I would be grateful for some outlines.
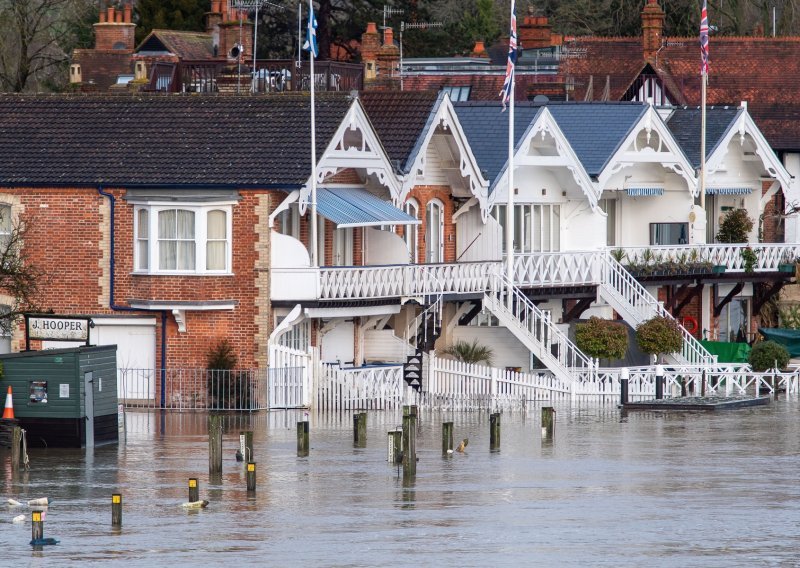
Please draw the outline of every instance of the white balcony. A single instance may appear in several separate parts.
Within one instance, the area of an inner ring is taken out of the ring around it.
[[[624,259],[617,258],[621,264],[634,266],[646,263],[653,265],[660,263],[675,263],[679,265],[688,265],[700,263],[708,263],[714,266],[725,266],[727,272],[745,272],[746,262],[742,252],[748,248],[755,252],[757,259],[752,265],[753,272],[778,272],[780,265],[794,265],[796,260],[800,255],[800,244],[770,243],[752,243],[748,244],[708,244],[641,247],[621,247],[617,249],[625,253]],[[615,252],[615,256],[620,256]]]

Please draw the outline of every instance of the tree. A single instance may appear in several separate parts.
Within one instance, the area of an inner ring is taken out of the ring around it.
[[[138,16],[138,23],[136,31],[136,42],[142,41],[153,29],[164,29],[190,31],[205,31],[205,13],[210,11],[210,0],[139,0],[136,4],[136,12]]]
[[[588,322],[576,325],[576,343],[579,349],[591,357],[601,359],[621,359],[625,356],[628,346],[628,330],[623,323],[606,320],[593,316]]]
[[[657,316],[642,323],[636,328],[636,337],[639,348],[645,353],[658,356],[667,353],[676,353],[681,351],[683,344],[683,336],[679,325],[676,320],[662,316]]]
[[[749,233],[754,228],[754,223],[745,209],[733,209],[727,212],[720,225],[716,238],[721,243],[747,243],[749,239]]]
[[[97,9],[92,0],[0,0],[0,26],[4,32],[0,36],[0,85],[3,91],[21,92],[35,90],[58,90],[66,81],[69,56],[73,48],[84,46],[90,42],[91,22],[96,21]]]
[[[0,315],[0,328],[6,334],[10,334],[20,315],[27,312],[39,312],[44,311],[37,303],[40,285],[45,281],[45,274],[32,262],[23,245],[29,233],[29,223],[24,220],[10,221],[10,207],[0,209],[0,274],[0,292],[4,306]]]

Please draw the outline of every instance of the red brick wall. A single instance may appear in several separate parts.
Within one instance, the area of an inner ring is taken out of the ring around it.
[[[782,215],[785,209],[785,198],[783,192],[779,191],[767,203],[764,208],[762,222],[761,220],[762,242],[771,243],[783,242],[785,234]],[[762,182],[762,196],[767,193],[773,182]]]
[[[259,349],[255,338],[259,330],[255,320],[261,309],[269,310],[269,302],[262,308],[257,307],[256,266],[258,255],[256,248],[258,217],[255,210],[259,197],[258,192],[241,192],[241,202],[233,206],[233,235],[232,276],[157,276],[133,274],[133,206],[123,199],[124,190],[111,190],[116,199],[115,216],[115,305],[128,306],[130,300],[177,301],[225,300],[237,303],[234,310],[186,311],[186,332],[179,333],[173,315],[169,313],[167,328],[167,365],[171,367],[204,367],[207,349],[224,337],[234,345],[241,367],[254,367]],[[110,310],[108,294],[108,260],[103,258],[103,247],[108,248],[108,229],[103,226],[109,201],[92,189],[47,189],[1,190],[0,201],[19,199],[23,218],[29,222],[30,230],[25,242],[25,250],[31,262],[46,272],[39,299],[41,307],[62,314],[114,315],[120,317],[152,314],[158,320],[156,362],[160,366],[161,312],[128,312]],[[18,350],[22,345],[19,337],[13,346]]]

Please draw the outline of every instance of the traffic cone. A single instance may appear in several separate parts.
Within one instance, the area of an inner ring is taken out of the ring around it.
[[[2,419],[9,419],[13,420],[14,416],[12,396],[12,387],[9,385],[8,387]]]

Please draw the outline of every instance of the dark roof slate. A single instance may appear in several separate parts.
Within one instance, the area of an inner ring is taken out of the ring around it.
[[[407,173],[420,146],[422,138],[434,115],[441,97],[436,91],[364,91],[360,96],[368,116],[380,139],[391,161],[399,171]]]
[[[693,166],[697,169],[700,165],[701,108],[697,107],[677,107],[666,119],[667,125]],[[706,118],[706,158],[716,149],[721,139],[742,110],[731,107],[707,107]]]
[[[305,94],[211,97],[148,95],[129,96],[41,95],[1,94],[0,99],[0,184],[7,186],[26,185],[90,186],[99,185],[126,187],[147,186],[196,186],[283,187],[304,184],[310,176],[310,98]],[[349,95],[340,93],[318,93],[316,100],[316,142],[319,159],[354,101]]]

